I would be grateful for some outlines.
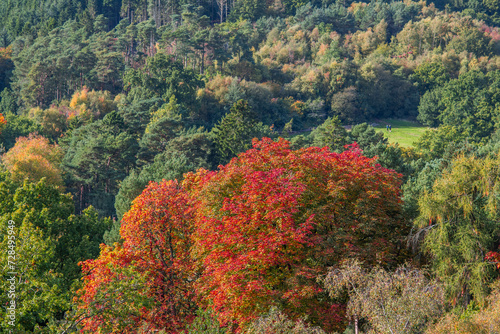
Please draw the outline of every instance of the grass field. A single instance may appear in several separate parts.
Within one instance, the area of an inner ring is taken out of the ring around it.
[[[413,145],[428,128],[415,122],[404,120],[388,119],[384,119],[374,122],[377,123],[376,130],[378,132],[383,132],[385,137],[392,143],[397,143],[401,146],[409,147]],[[387,132],[386,127],[387,123],[388,124],[392,125],[392,132]]]

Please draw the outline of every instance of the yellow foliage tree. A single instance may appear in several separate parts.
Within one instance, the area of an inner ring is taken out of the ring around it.
[[[55,107],[52,107],[48,109],[42,109],[39,107],[35,107],[37,108],[32,108],[29,112],[29,116],[42,126],[42,130],[44,135],[50,138],[54,139],[62,136],[67,127],[67,118],[63,111]]]
[[[20,137],[16,140],[16,144],[6,153],[2,157],[2,161],[4,165],[11,174],[12,178],[15,182],[22,182],[26,179],[32,182],[37,182],[44,177],[46,178],[48,183],[58,186],[62,189],[63,185],[60,166],[63,154],[59,146],[55,144],[51,145],[48,139],[38,135],[31,135],[28,137]]]
[[[441,319],[435,324],[430,326],[426,332],[426,334],[482,334],[500,333],[500,281],[497,280],[493,285],[493,291],[487,299],[488,303],[486,307],[478,311],[469,309],[461,316],[453,313],[449,313]]]
[[[75,115],[80,117],[85,122],[89,122],[93,120],[103,118],[108,113],[116,109],[117,101],[112,98],[110,92],[106,91],[96,91],[94,90],[90,91],[85,85],[81,90],[74,93],[71,99],[69,106],[75,111]]]

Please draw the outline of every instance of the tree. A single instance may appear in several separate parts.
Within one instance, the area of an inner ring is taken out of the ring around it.
[[[196,73],[192,70],[183,68],[182,64],[172,57],[162,53],[158,53],[153,57],[148,58],[144,68],[135,70],[131,69],[126,71],[123,79],[124,83],[124,87],[132,98],[138,100],[159,97],[167,102],[173,94],[181,104],[191,102],[197,88],[202,86],[203,82],[199,79]]]
[[[226,334],[228,329],[221,328],[217,320],[213,314],[209,311],[204,311],[200,309],[196,313],[196,317],[191,324],[187,325],[187,334]]]
[[[462,304],[465,308],[473,298],[478,304],[482,304],[489,291],[488,283],[496,277],[494,265],[485,260],[485,255],[490,251],[494,250],[494,246],[498,239],[499,228],[497,223],[498,215],[496,198],[498,191],[499,180],[498,163],[499,155],[494,159],[490,158],[480,159],[473,157],[459,157],[454,160],[451,165],[434,184],[431,193],[425,193],[419,200],[420,214],[415,223],[420,229],[419,235],[424,232],[423,250],[430,256],[433,272],[445,285],[446,297],[453,305]]]
[[[13,278],[16,286],[15,296],[16,306],[16,313],[15,326],[9,325],[6,308],[1,309],[2,320],[0,327],[4,331],[15,330],[19,332],[32,331],[38,325],[43,325],[59,313],[63,312],[69,308],[69,299],[67,293],[61,286],[62,275],[54,271],[53,261],[55,253],[55,240],[46,237],[40,228],[35,227],[29,222],[21,223],[13,219],[14,225],[14,239],[8,238],[6,232],[0,245],[7,250],[9,245],[14,245],[15,256],[9,259],[15,263],[15,269],[11,271],[7,265],[2,267],[2,273],[3,277]],[[3,294],[0,298],[3,305],[10,304],[8,297],[11,281],[4,279],[0,283],[0,290]],[[4,263],[8,263],[8,252],[2,252],[0,258]],[[13,275],[8,273],[13,271],[17,273]]]
[[[339,152],[339,151],[343,151],[344,147],[347,143],[348,138],[347,131],[343,128],[339,119],[336,115],[335,117],[329,118],[326,121],[311,132],[311,136],[314,138],[313,141],[314,146],[325,147],[323,146],[328,146],[331,150]]]
[[[247,101],[243,100],[239,100],[231,107],[231,111],[211,130],[214,138],[214,145],[221,163],[226,163],[233,157],[251,147],[251,140],[256,137],[262,137],[270,132],[261,122],[257,123],[256,114],[248,105]]]
[[[472,309],[465,312],[461,315],[454,313],[449,313],[442,317],[437,323],[430,326],[426,332],[428,334],[475,334],[479,333],[484,334],[494,333],[500,331],[500,290],[499,281],[496,281],[492,287],[492,292],[488,297],[488,305],[482,309],[476,310]]]
[[[53,30],[51,34],[39,37],[34,41],[19,48],[19,52],[14,59],[15,66],[12,87],[19,99],[20,103],[26,107],[40,106],[47,107],[55,100],[59,101],[70,94],[74,89],[81,88],[86,78],[90,79],[87,74],[96,65],[88,49],[84,51],[85,46],[89,43],[85,32],[83,35],[79,25],[73,21],[68,21],[64,25]]]
[[[192,232],[192,211],[189,197],[176,181],[163,181],[159,184],[152,182],[134,202],[132,208],[124,216],[120,233],[124,241],[122,247],[118,244],[114,247],[103,246],[100,258],[83,262],[82,267],[85,273],[84,285],[79,294],[78,300],[83,331],[94,333],[100,330],[108,332],[119,331],[126,333],[135,333],[139,327],[145,331],[164,329],[167,333],[176,333],[192,320],[195,309],[192,286],[193,276],[189,250],[191,245],[189,236]]]
[[[67,128],[68,122],[66,115],[57,108],[42,109],[38,107],[36,108],[32,108],[29,112],[29,116],[37,122],[41,127],[41,134],[54,141],[61,137]]]
[[[411,79],[415,81],[415,85],[416,85],[419,91],[420,95],[424,94],[428,91],[432,90],[437,87],[444,85],[450,78],[443,64],[435,62],[427,62],[422,64],[415,69],[413,74],[411,75]]]
[[[72,131],[71,136],[68,140],[66,152],[63,162],[63,166],[69,177],[70,187],[76,196],[79,212],[92,204],[103,216],[114,216],[114,197],[118,191],[119,182],[124,179],[135,165],[135,155],[138,149],[137,139],[128,130],[119,112],[113,111],[105,116],[104,119],[88,124]]]
[[[274,307],[269,313],[260,317],[254,321],[244,333],[247,334],[265,334],[270,333],[283,334],[287,333],[302,334],[325,334],[325,332],[318,327],[311,327],[306,325],[303,320],[294,321],[287,318],[287,316],[277,310]]]
[[[446,125],[442,125],[436,129],[428,129],[419,139],[416,143],[416,149],[422,153],[426,158],[430,159],[434,159],[442,156],[449,145],[453,143],[457,143],[469,138],[467,138],[460,130],[453,126]]]
[[[402,186],[403,194],[403,205],[405,212],[405,216],[411,219],[415,219],[419,214],[418,199],[426,192],[431,192],[434,183],[441,175],[448,163],[445,159],[438,158],[440,159],[434,159],[428,162],[414,175],[410,176],[406,183]]]
[[[8,87],[12,70],[14,68],[12,60],[12,47],[0,47],[0,91],[2,91]]]
[[[73,317],[73,323],[69,329],[75,329],[78,325],[83,333],[95,333],[101,330],[108,332],[118,331],[128,333],[132,333],[134,329],[141,327],[146,317],[143,314],[145,309],[151,308],[154,302],[153,298],[146,294],[148,278],[147,274],[137,269],[129,254],[117,243],[115,247],[103,246],[98,258],[81,263],[84,276],[83,288],[77,291],[75,300],[77,311]]]
[[[213,149],[213,145],[207,132],[195,131],[191,131],[182,133],[177,137],[169,141],[165,146],[164,151],[156,155],[151,163],[144,165],[140,171],[133,170],[120,184],[120,189],[116,197],[115,207],[118,219],[121,219],[124,213],[128,211],[132,202],[146,187],[150,181],[160,182],[162,180],[181,180],[184,173],[196,170],[200,168],[211,168],[212,164],[210,160]]]
[[[340,326],[336,319],[325,317],[332,306],[316,281],[316,276],[326,272],[326,267],[338,264],[344,257],[358,257],[370,263],[391,263],[398,252],[400,242],[407,228],[400,220],[399,174],[375,165],[375,160],[363,157],[355,147],[341,154],[331,152],[327,149],[314,147],[292,151],[286,141],[273,142],[265,137],[262,141],[254,141],[254,148],[242,154],[215,172],[200,171],[195,174],[188,174],[183,184],[197,201],[193,251],[200,274],[195,286],[202,301],[216,312],[222,324],[234,323],[242,328],[259,315],[268,312],[271,306],[278,306],[288,315],[294,318],[307,314],[310,322],[331,330]]]
[[[0,135],[1,141],[7,151],[14,146],[18,137],[27,137],[31,134],[41,132],[42,130],[41,126],[33,120],[26,116],[19,115],[15,115],[11,113],[5,114],[6,123],[1,134]]]
[[[421,332],[425,327],[428,321],[440,315],[444,304],[443,291],[437,282],[429,281],[422,271],[404,266],[400,266],[392,273],[380,268],[374,268],[369,271],[365,270],[358,261],[350,261],[345,263],[338,269],[331,269],[325,277],[321,279],[332,297],[336,297],[347,291],[349,299],[347,309],[348,315],[354,318],[355,328],[355,333],[358,333],[358,321],[362,318],[366,318],[375,332],[379,333],[412,333]]]
[[[445,85],[437,88],[424,94],[421,107],[419,105],[419,119],[429,125],[436,125],[438,120],[442,124],[455,127],[458,132],[469,138],[471,142],[485,142],[490,135],[499,127],[495,118],[497,106],[500,100],[500,71],[492,71],[485,75],[481,72],[477,70],[471,70],[459,76],[457,79],[451,80]]]
[[[156,155],[164,151],[168,142],[178,136],[184,128],[184,124],[181,111],[181,106],[177,104],[176,98],[172,95],[170,98],[169,103],[164,105],[159,109],[153,113],[151,118],[139,143],[140,147],[138,158],[146,162],[152,162],[155,156]]]
[[[69,106],[75,110],[75,116],[77,116],[86,123],[101,119],[106,115],[117,108],[117,103],[113,99],[109,91],[97,91],[93,90],[91,91],[85,86],[80,90],[75,91],[71,98]]]
[[[307,3],[306,1],[300,0],[281,0],[281,2],[285,9],[286,14],[291,15],[293,15],[297,9],[298,9],[302,6],[306,5]]]
[[[445,108],[444,104],[442,100],[443,96],[443,88],[438,86],[434,89],[425,92],[421,98],[418,108],[419,113],[417,119],[425,125],[432,127],[436,127],[440,124],[439,119],[441,114]]]
[[[2,200],[0,207],[0,218],[7,223],[10,219],[15,224],[16,278],[17,282],[16,301],[18,303],[16,324],[18,330],[32,332],[36,326],[46,327],[49,321],[59,321],[70,308],[71,292],[72,285],[77,284],[81,273],[76,263],[97,256],[104,231],[110,228],[108,220],[99,220],[96,211],[90,208],[81,216],[75,216],[73,202],[69,194],[62,194],[55,186],[47,184],[45,178],[36,184],[26,181],[18,188],[6,174],[1,176],[0,189]],[[5,228],[2,233],[2,244],[6,246],[8,242],[8,232]],[[6,284],[2,282],[0,288],[2,292],[6,291]],[[11,270],[6,266],[2,268],[4,274]],[[6,293],[2,293],[2,302],[6,302]]]
[[[81,268],[77,265],[81,261],[94,258],[98,256],[100,250],[99,246],[103,241],[103,236],[105,232],[111,228],[111,220],[107,218],[100,218],[96,209],[92,207],[88,207],[79,215],[73,214],[66,219],[63,224],[57,227],[57,231],[60,235],[56,243],[55,254],[58,259],[57,269],[62,275],[63,287],[70,287],[74,282],[79,280],[82,276]]]
[[[355,142],[359,145],[361,149],[365,150],[380,143],[384,144],[388,144],[388,141],[381,132],[376,132],[374,127],[371,126],[366,123],[362,123],[356,125],[352,127],[350,132],[348,134],[350,141]]]
[[[5,126],[7,123],[7,122],[4,117],[3,114],[0,113],[0,135],[1,133],[5,127]]]
[[[12,113],[13,114],[17,112],[17,108],[18,108],[16,99],[13,92],[9,88],[5,88],[0,94],[0,111],[4,114]]]
[[[121,74],[124,70],[124,59],[122,54],[116,50],[116,39],[109,36],[96,35],[94,43],[90,45],[95,54],[96,62],[92,71],[97,79],[97,84],[100,90],[106,90],[117,93],[122,90]]]
[[[12,179],[18,183],[22,183],[26,177],[30,182],[37,182],[45,177],[49,183],[58,186],[62,189],[63,183],[61,172],[59,165],[62,159],[62,152],[58,145],[51,145],[48,139],[40,136],[32,135],[28,137],[20,137],[16,140],[16,144],[6,153],[2,157],[2,162],[12,175]]]

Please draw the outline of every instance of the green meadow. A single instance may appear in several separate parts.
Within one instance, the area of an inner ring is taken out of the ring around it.
[[[392,143],[397,143],[401,146],[408,147],[414,146],[415,143],[422,135],[428,128],[428,127],[422,125],[417,122],[405,120],[389,119],[385,119],[375,122],[379,125],[375,126],[377,132],[383,132],[385,137]],[[386,124],[390,124],[392,127],[392,131],[388,132],[386,129]]]

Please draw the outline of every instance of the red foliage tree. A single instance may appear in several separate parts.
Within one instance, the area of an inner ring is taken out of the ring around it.
[[[486,254],[485,259],[486,260],[492,263],[500,270],[500,252],[497,252],[491,251]]]
[[[215,172],[200,171],[187,175],[184,185],[196,200],[196,213],[192,252],[200,274],[196,284],[196,290],[202,301],[215,310],[221,322],[234,324],[240,328],[272,306],[277,306],[293,317],[308,315],[310,321],[329,330],[339,325],[339,315],[332,314],[337,305],[332,305],[316,279],[318,275],[325,274],[328,267],[338,265],[343,258],[357,257],[368,263],[386,264],[394,259],[398,251],[398,244],[406,233],[406,225],[401,223],[399,186],[400,175],[376,164],[376,160],[364,157],[355,145],[342,154],[332,153],[326,148],[314,147],[292,151],[285,140],[274,142],[269,139],[254,142],[254,148],[242,154]]]
[[[124,241],[122,246],[117,244],[113,247],[103,246],[99,259],[86,261],[81,265],[85,274],[83,287],[80,291],[77,300],[81,312],[81,320],[83,331],[91,333],[136,333],[139,328],[146,332],[163,329],[168,333],[178,333],[193,316],[194,309],[191,262],[189,254],[191,229],[193,219],[188,196],[179,186],[176,181],[164,181],[158,184],[152,182],[134,202],[131,209],[123,217],[120,233]]]
[[[124,217],[121,230],[124,246],[104,247],[99,258],[82,264],[86,275],[78,300],[82,311],[81,320],[86,332],[136,332],[138,328],[146,331],[163,329],[169,333],[180,333],[193,316],[195,291],[201,305],[214,309],[220,321],[239,330],[275,305],[293,319],[307,314],[310,322],[330,330],[339,328],[343,321],[342,305],[333,304],[316,278],[346,258],[356,257],[368,263],[389,264],[397,256],[398,244],[406,234],[405,225],[401,223],[399,191],[400,175],[377,165],[376,160],[364,157],[355,145],[342,154],[332,153],[326,148],[310,148],[292,151],[288,142],[265,139],[254,142],[254,148],[240,155],[218,171],[210,172],[203,170],[187,175],[182,188],[174,181],[151,184],[134,202],[132,208]]]

